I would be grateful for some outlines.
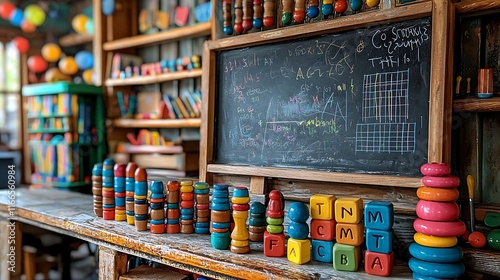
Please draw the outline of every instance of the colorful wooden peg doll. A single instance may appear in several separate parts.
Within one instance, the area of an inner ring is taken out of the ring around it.
[[[164,208],[165,196],[164,191],[163,182],[159,181],[153,181],[150,188],[151,192],[150,201],[150,231],[156,234],[160,234],[165,232],[165,212]]]
[[[223,32],[227,35],[231,35],[233,34],[232,21],[231,4],[233,2],[230,0],[223,0]]]
[[[244,30],[242,25],[243,19],[243,0],[235,0],[234,9],[235,17],[234,26],[234,30],[236,33],[237,34],[242,34],[243,30]]]
[[[282,16],[281,20],[283,25],[287,25],[291,24],[292,20],[293,6],[293,0],[282,0],[282,8],[283,6]]]
[[[319,1],[317,0],[310,0],[308,1],[307,16],[310,18],[316,18],[319,14]]]
[[[334,11],[333,6],[333,0],[324,0],[322,6],[322,12],[324,16],[330,16],[333,12]]]
[[[249,229],[249,240],[258,242],[263,241],[264,233],[266,229],[266,224],[267,226],[265,214],[266,210],[265,206],[259,202],[253,202],[250,208],[250,213],[248,231]]]
[[[264,0],[264,6],[263,25],[266,27],[271,27],[274,23],[275,4],[274,0]]]
[[[194,231],[199,234],[204,234],[209,233],[210,221],[209,196],[210,189],[209,188],[209,184],[204,182],[198,182],[194,184],[194,190],[196,207],[196,212],[195,219],[196,219]]]
[[[285,256],[285,236],[283,233],[284,228],[282,224],[284,215],[283,206],[283,197],[280,191],[276,190],[272,190],[269,195],[269,199],[266,222],[268,224],[264,233],[264,255],[271,257],[281,257]]]
[[[101,217],[103,216],[103,210],[102,206],[103,202],[102,191],[102,164],[98,163],[93,166],[92,173],[92,188],[93,198],[94,212],[96,216]]]
[[[179,233],[180,229],[179,218],[180,220],[179,200],[180,194],[179,196],[179,191],[180,187],[178,181],[169,181],[167,184],[168,193],[167,196],[167,212],[166,229],[167,233]]]
[[[126,198],[125,204],[126,202],[126,207],[127,223],[131,225],[134,225],[134,200],[135,180],[134,175],[136,168],[137,170],[137,166],[134,162],[130,162],[127,164],[126,171],[125,186],[126,194]]]
[[[125,197],[126,193],[125,186],[125,176],[126,164],[115,164],[114,169],[114,179],[115,201],[115,221],[126,221],[126,208]]]
[[[301,202],[295,202],[290,205],[288,213],[289,217],[291,221],[288,228],[288,233],[290,237],[287,244],[287,256],[288,260],[297,264],[303,264],[309,262],[311,258],[311,252],[310,248],[311,244],[310,240],[307,238],[309,234],[309,228],[306,222],[309,217],[309,210],[305,204]]]
[[[249,240],[249,235],[248,231],[246,227],[246,222],[248,215],[248,211],[250,207],[249,203],[250,199],[248,190],[246,187],[236,186],[233,192],[233,196],[231,200],[232,204],[233,212],[233,217],[235,225],[232,231],[231,236],[231,245],[230,250],[234,253],[246,253],[250,251]]]
[[[253,0],[253,27],[257,29],[258,29],[262,28],[263,24],[263,11],[262,0]]]
[[[180,233],[194,233],[194,191],[193,182],[189,180],[181,180],[180,195]]]
[[[211,242],[212,246],[216,249],[223,250],[228,249],[231,240],[229,231],[230,225],[231,216],[228,185],[224,184],[214,184],[213,188],[211,210]]]
[[[147,171],[143,168],[140,167],[136,169],[134,176],[135,180],[134,197],[134,204],[135,202],[134,210],[134,214],[135,226],[137,231],[143,231],[147,230],[148,218],[148,214],[149,206],[147,200],[148,187],[147,180]]]
[[[242,26],[244,31],[248,31],[248,30],[252,29],[253,25],[252,26],[253,12],[252,0],[243,0],[243,19]]]
[[[103,216],[104,220],[115,220],[115,204],[114,181],[114,172],[113,168],[115,163],[113,159],[109,158],[104,160],[102,170],[102,186],[103,208]]]
[[[304,22],[305,16],[305,0],[295,0],[294,10],[293,14],[293,18],[295,22],[296,23],[300,23]]]

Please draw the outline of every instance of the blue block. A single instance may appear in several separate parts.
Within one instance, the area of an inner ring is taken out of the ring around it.
[[[125,188],[125,177],[114,177],[114,181],[115,187],[121,187]]]
[[[194,215],[190,214],[192,215],[180,215],[180,219],[183,220],[192,220],[194,217]]]
[[[212,228],[219,229],[231,228],[230,227],[230,222],[212,222]]]
[[[223,250],[228,249],[230,242],[230,232],[218,233],[213,232],[212,234],[211,232],[211,242],[212,246],[216,249]]]
[[[227,196],[225,197],[213,197],[212,200],[212,205],[215,204],[225,204],[230,202],[229,198]]]
[[[229,196],[229,191],[225,190],[227,191],[213,190],[212,196],[214,197],[218,197],[222,198],[226,197],[227,199]]]
[[[114,184],[114,177],[110,176],[102,176],[102,183],[106,183],[115,185]]]
[[[115,205],[118,206],[124,206],[126,205],[125,201],[125,197],[119,198],[115,197]]]
[[[291,238],[301,240],[301,239],[305,239],[308,237],[309,233],[309,227],[307,223],[300,223],[291,221],[289,224],[288,229],[288,233],[290,237]]]
[[[178,209],[179,207],[179,203],[167,203],[167,208],[170,209]]]
[[[165,196],[163,193],[162,193],[152,193],[150,196],[151,199],[161,199],[163,198],[164,200]]]
[[[165,224],[165,219],[161,219],[159,220],[150,220],[150,223],[155,225],[160,224]]]
[[[313,239],[312,242],[312,259],[317,261],[329,263],[332,263],[333,259],[333,241],[329,241],[317,240]]]
[[[209,231],[209,227],[194,227],[194,232],[198,234],[207,234],[211,231]]]
[[[201,228],[209,228],[210,226],[210,222],[197,222],[193,225],[196,227]]]
[[[167,224],[179,224],[179,219],[167,219]]]
[[[368,251],[385,254],[388,254],[392,252],[393,244],[393,231],[386,231],[370,229],[366,229],[366,246]]]
[[[230,187],[226,184],[215,184],[214,186],[213,184],[213,189],[216,190],[228,190],[228,187]]]
[[[364,225],[366,229],[384,230],[387,231],[392,229],[394,221],[394,208],[392,203],[383,201],[372,201],[365,205],[364,212]]]
[[[180,214],[183,215],[193,215],[194,213],[194,208],[183,208],[181,209],[180,210]]]
[[[229,203],[224,203],[226,204],[212,204],[211,209],[217,211],[221,211],[230,210],[231,208]]]
[[[126,190],[124,186],[123,187],[121,186],[116,186],[115,184],[114,189],[115,193],[125,193]]]

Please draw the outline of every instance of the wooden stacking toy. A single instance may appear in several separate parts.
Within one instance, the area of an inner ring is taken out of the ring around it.
[[[309,217],[309,209],[304,203],[300,202],[295,202],[290,205],[288,212],[289,217],[291,221],[288,227],[288,231],[289,237],[287,244],[287,257],[289,261],[298,264],[304,264],[310,261],[311,257],[311,243],[308,238],[309,232],[309,228],[307,223],[306,223]]]
[[[180,227],[179,222],[180,218],[179,201],[179,189],[180,189],[178,181],[169,181],[167,184],[167,188],[168,192],[167,197],[167,217],[166,232],[171,234],[180,232]]]
[[[229,198],[229,192],[228,185],[224,184],[214,184],[213,187],[212,199],[211,208],[211,225],[210,229],[211,233],[211,243],[214,248],[222,250],[228,249],[230,242],[230,231],[231,214],[231,210]]]
[[[209,205],[210,201],[209,194],[210,193],[209,184],[205,182],[198,182],[194,184],[195,206],[196,211],[195,213],[195,217],[194,232],[200,234],[206,234],[210,232],[210,212]]]
[[[125,182],[126,164],[115,164],[114,169],[114,180],[115,202],[115,221],[126,221],[126,206],[125,199],[126,193],[125,186]]]
[[[181,181],[180,194],[180,232],[188,234],[194,232],[194,192],[193,181],[188,180]]]
[[[272,190],[269,194],[269,199],[266,222],[267,222],[266,230],[264,233],[264,255],[271,257],[281,257],[285,256],[285,238],[283,225],[284,215],[284,204],[283,197],[281,192],[277,190]]]
[[[262,242],[264,238],[264,233],[266,230],[266,226],[267,226],[265,214],[266,212],[266,207],[260,202],[255,202],[251,204],[248,230],[249,232],[249,240],[256,242]]]
[[[334,204],[336,197],[333,195],[319,195],[317,194],[310,197],[310,210],[312,219],[310,225],[311,229],[312,247],[312,259],[321,262],[332,263],[333,259],[333,242],[335,235],[335,231]]]
[[[414,222],[413,226],[416,231],[414,238],[415,242],[410,245],[410,253],[412,256],[408,264],[413,273],[414,278],[438,277],[445,278],[459,278],[465,271],[464,265],[460,261],[462,257],[462,250],[456,246],[457,242],[457,237],[465,233],[466,229],[465,225],[462,221],[458,220],[459,214],[459,209],[455,201],[458,197],[458,190],[455,189],[461,184],[458,177],[450,175],[450,168],[447,164],[441,163],[427,163],[422,165],[420,170],[423,175],[422,182],[424,186],[420,187],[417,192],[417,196],[421,199],[418,203],[416,211],[418,217]]]
[[[364,231],[363,220],[363,202],[361,198],[338,198],[335,202],[335,206],[336,232],[335,234],[337,243],[333,246],[333,265],[334,269],[344,271],[357,271],[360,260],[360,246],[364,240],[363,235]]]
[[[381,201],[372,201],[364,206],[364,224],[366,231],[366,246],[367,250],[365,252],[365,272],[372,275],[383,276],[387,277],[391,274],[394,264],[393,239],[394,208],[392,203]]]
[[[151,192],[149,203],[150,211],[150,232],[157,234],[165,233],[165,212],[164,208],[165,198],[163,182],[159,181],[153,181],[150,188]]]
[[[233,195],[231,199],[233,212],[232,213],[235,225],[232,231],[231,236],[231,244],[230,248],[231,252],[241,254],[250,252],[249,239],[249,234],[246,226],[246,222],[248,217],[248,210],[250,209],[249,200],[250,202],[249,192],[247,188],[242,186],[236,186],[233,191]]]
[[[114,180],[114,165],[115,163],[113,159],[109,158],[104,160],[102,170],[102,186],[103,208],[103,216],[104,220],[115,220],[115,203]]]
[[[135,184],[135,180],[134,175],[137,168],[137,165],[133,162],[129,162],[127,165],[125,173],[125,193],[126,197],[125,198],[127,222],[130,225],[134,225],[134,214],[135,216],[134,207],[134,198]]]
[[[102,182],[102,164],[98,163],[93,166],[92,173],[92,184],[93,202],[93,206],[94,212],[96,216],[101,217],[103,216],[103,211]]]
[[[135,172],[134,176],[135,180],[134,189],[134,218],[135,226],[137,231],[143,231],[147,230],[148,218],[148,212],[149,208],[147,198],[148,190],[147,173],[144,168],[138,167]]]

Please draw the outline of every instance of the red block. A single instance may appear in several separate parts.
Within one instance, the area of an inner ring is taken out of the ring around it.
[[[365,272],[368,274],[387,277],[390,276],[393,269],[394,259],[394,253],[392,252],[389,254],[385,254],[367,251],[365,253]]]
[[[320,240],[331,241],[334,239],[335,235],[335,220],[328,220],[312,219],[311,222],[311,228],[310,232],[312,239]]]
[[[285,249],[285,236],[283,233],[277,234],[272,234],[266,231],[264,233],[264,255],[265,255],[269,257],[284,257],[286,252]]]

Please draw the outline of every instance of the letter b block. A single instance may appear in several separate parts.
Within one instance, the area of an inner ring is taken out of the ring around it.
[[[372,201],[365,205],[364,212],[364,218],[365,228],[369,229],[384,230],[388,231],[392,229],[394,220],[394,215],[393,204],[389,202],[381,201]]]
[[[283,233],[277,234],[272,234],[266,231],[264,233],[264,255],[268,256],[269,257],[284,257],[285,255],[285,236]]]
[[[326,220],[312,219],[311,222],[311,238],[315,239],[320,240],[330,241],[334,239],[335,235],[335,220]]]
[[[390,276],[393,269],[394,255],[393,253],[388,254],[384,254],[372,252],[367,250],[365,253],[365,272],[368,274],[387,277]]]
[[[336,243],[333,247],[333,269],[341,271],[350,271],[352,272],[357,271],[360,259],[360,248],[356,246],[347,245]]]
[[[379,230],[367,229],[366,232],[366,246],[368,251],[384,254],[388,254],[392,252],[393,248],[393,231],[383,231]]]
[[[310,197],[310,210],[312,219],[316,219],[329,220],[334,219],[334,204],[336,197],[333,195],[319,195],[317,194]]]
[[[355,224],[337,223],[336,228],[336,237],[337,243],[348,245],[357,246],[361,245],[364,241],[364,228],[362,223]]]
[[[327,263],[331,263],[333,260],[333,241],[314,240],[313,238],[312,243],[312,259],[318,261]]]
[[[287,257],[289,261],[300,265],[309,262],[311,258],[311,253],[310,255],[311,250],[310,245],[311,247],[311,243],[309,239],[300,240],[298,239],[289,238],[288,240],[287,247]]]
[[[361,198],[340,198],[335,201],[335,218],[337,223],[349,223],[356,224],[361,222],[363,213],[363,202]]]

